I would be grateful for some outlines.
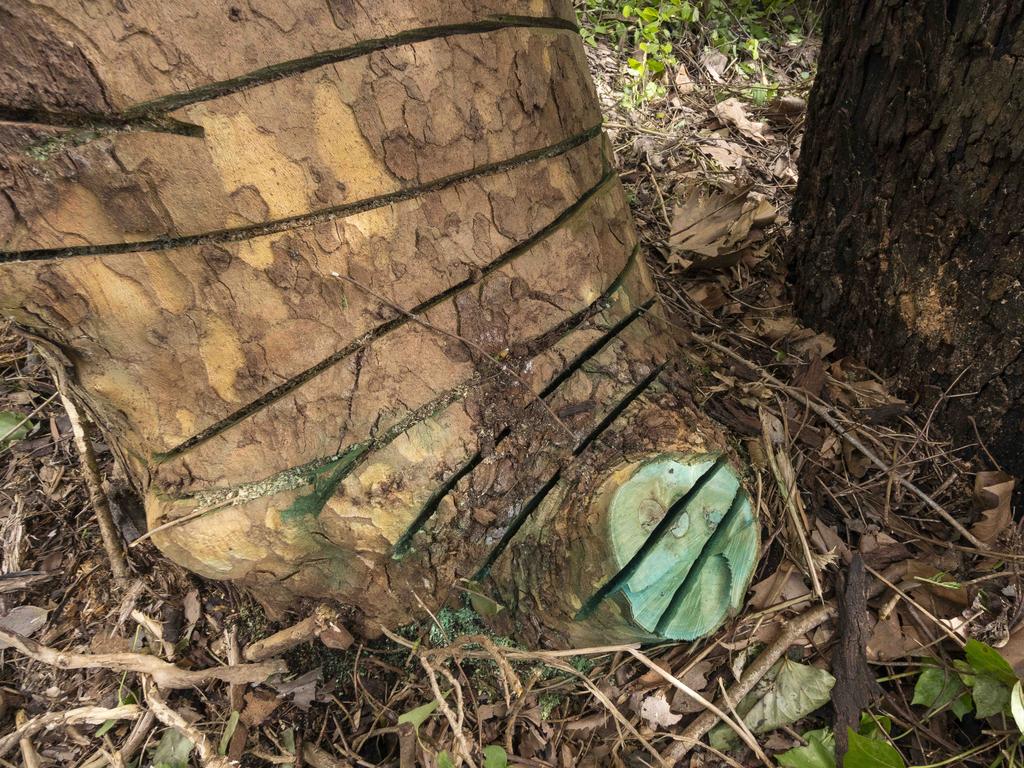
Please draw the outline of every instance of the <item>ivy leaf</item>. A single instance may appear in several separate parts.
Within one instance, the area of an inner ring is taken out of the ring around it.
[[[930,667],[922,671],[915,685],[914,694],[912,704],[924,706],[933,710],[941,709],[960,697],[965,688],[958,675],[949,670]]]
[[[830,728],[806,732],[803,737],[807,742],[807,746],[797,747],[775,756],[781,768],[835,768],[835,740]]]
[[[907,768],[899,752],[888,742],[863,736],[852,729],[848,729],[848,741],[849,747],[844,759],[844,768]]]
[[[190,756],[194,746],[192,741],[188,739],[172,728],[168,728],[164,733],[153,754],[152,759],[153,768],[188,768]]]
[[[451,757],[447,751],[443,751],[437,755],[437,768],[454,768],[454,764]]]
[[[976,717],[981,718],[987,718],[1003,712],[1010,702],[1010,688],[990,675],[980,675],[975,678],[972,693],[976,708]]]
[[[950,709],[958,720],[962,720],[965,715],[974,709],[974,702],[970,692],[968,691],[952,702]]]
[[[498,745],[490,745],[483,748],[484,758],[484,768],[507,768],[508,764],[508,758],[506,750],[502,747]]]
[[[994,648],[974,639],[969,639],[965,645],[964,651],[967,662],[978,675],[988,675],[1001,682],[1008,687],[1013,686],[1017,681],[1017,677],[1012,667]]]
[[[14,412],[4,411],[0,411],[0,449],[4,449],[10,445],[23,439],[29,434],[35,425],[30,421],[26,421],[22,424],[25,418],[23,415]]]
[[[398,724],[411,723],[417,732],[421,724],[438,708],[438,701],[433,701],[408,711],[398,717]]]
[[[755,733],[764,733],[792,723],[804,717],[828,702],[836,679],[827,671],[784,658],[771,670],[762,683],[743,699],[737,709],[750,730]],[[734,733],[721,723],[709,734],[712,745],[721,750],[734,748],[738,744]]]

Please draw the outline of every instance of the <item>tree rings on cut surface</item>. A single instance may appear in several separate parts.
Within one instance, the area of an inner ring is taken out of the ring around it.
[[[607,528],[615,564],[619,567],[618,586],[635,623],[642,629],[668,639],[692,640],[709,634],[740,607],[757,559],[760,535],[748,496],[730,465],[712,455],[685,455],[669,453],[635,465],[628,479],[608,496]]]

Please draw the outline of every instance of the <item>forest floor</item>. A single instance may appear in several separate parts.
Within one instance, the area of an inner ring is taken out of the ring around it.
[[[800,136],[817,47],[811,15],[662,20],[643,32],[653,53],[637,52],[639,25],[610,3],[588,2],[582,16],[592,67],[644,247],[677,331],[688,336],[696,403],[730,430],[749,464],[763,529],[764,553],[745,612],[705,641],[567,657],[519,647],[489,634],[470,608],[452,608],[372,643],[310,641],[281,654],[287,668],[254,687],[211,679],[158,695],[139,672],[171,675],[237,662],[242,650],[303,617],[273,623],[256,602],[230,585],[200,579],[169,562],[147,541],[130,548],[131,585],[113,583],[80,472],[70,424],[41,359],[10,328],[0,328],[0,631],[30,636],[38,645],[0,646],[0,766],[213,766],[222,753],[248,766],[505,766],[779,765],[812,768],[833,766],[834,733],[849,734],[848,766],[1015,765],[1024,706],[1016,671],[1024,662],[1020,568],[1024,547],[1010,510],[1014,481],[989,464],[966,459],[979,446],[953,446],[930,425],[929,414],[793,315],[784,253],[790,201],[796,184]],[[137,515],[112,471],[107,483],[119,526],[128,540],[139,536]],[[964,545],[956,527],[967,527],[986,549]],[[46,649],[77,652],[56,665]],[[109,451],[99,444],[101,465],[112,467]],[[719,705],[712,716],[693,694]]]

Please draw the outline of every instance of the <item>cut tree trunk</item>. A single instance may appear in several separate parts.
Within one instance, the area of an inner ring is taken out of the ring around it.
[[[724,437],[690,402],[616,176],[568,2],[466,0],[256,3],[229,9],[209,2],[109,4],[23,1],[0,9],[8,45],[0,57],[2,161],[0,304],[60,364],[145,497],[152,539],[169,557],[209,577],[238,580],[272,605],[287,606],[297,597],[332,598],[356,607],[368,632],[466,598],[511,633],[550,644],[701,636],[739,608],[757,555],[759,530]]]
[[[1017,2],[958,3],[935,0],[906,2],[843,0],[827,4],[822,58],[809,109],[794,215],[796,230],[793,246],[799,311],[810,321],[835,333],[842,348],[896,376],[908,397],[922,400],[964,445],[980,439],[1005,468],[1024,475],[1024,298],[1021,220],[1024,215],[1024,120],[1024,4]]]

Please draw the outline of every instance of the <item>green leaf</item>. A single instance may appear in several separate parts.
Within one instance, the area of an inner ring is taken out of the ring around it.
[[[892,721],[890,717],[886,715],[873,715],[864,712],[861,717],[860,724],[858,730],[859,734],[872,738],[880,738],[884,739],[891,731]]]
[[[965,689],[958,675],[949,670],[930,667],[922,671],[915,685],[914,694],[912,704],[924,706],[930,709],[940,709],[960,697]]]
[[[0,450],[25,438],[33,429],[34,425],[31,421],[27,421],[23,424],[21,423],[26,418],[22,415],[14,412],[4,411],[0,411]]]
[[[451,757],[447,751],[443,751],[437,755],[436,764],[437,762],[437,768],[454,768],[454,764]]]
[[[1019,731],[1024,734],[1024,690],[1022,690],[1022,683],[1018,680],[1013,687],[1011,692],[1010,703],[1011,713]]]
[[[506,750],[502,747],[498,745],[490,745],[483,748],[484,758],[484,768],[507,768],[508,764],[508,758]]]
[[[152,763],[153,768],[188,768],[190,756],[194,746],[191,741],[172,728],[168,728],[164,733],[153,754]]]
[[[1010,702],[1010,688],[997,679],[988,675],[978,675],[972,688],[972,696],[975,703],[977,718],[983,718],[990,717],[1003,712]]]
[[[791,749],[784,753],[776,755],[776,759],[782,768],[835,768],[834,752],[835,748],[835,740],[831,730],[826,728],[808,732],[802,736],[807,741],[807,745]]]
[[[966,660],[978,675],[988,675],[998,680],[1007,686],[1013,686],[1017,681],[1017,677],[1012,667],[994,648],[974,639],[969,639],[966,643],[964,649]]]
[[[399,716],[398,720],[398,724],[411,723],[416,731],[428,717],[435,712],[438,706],[438,701],[432,701],[428,703],[415,708]]]
[[[112,729],[112,727],[119,721],[111,719],[112,720],[105,720],[97,730],[94,735],[97,739],[101,737]]]
[[[218,754],[222,756],[226,754],[230,742],[236,730],[240,714],[237,710],[231,712],[218,746]]]
[[[900,754],[890,743],[863,736],[848,728],[848,740],[849,746],[843,762],[845,768],[905,768],[906,765]]]
[[[970,692],[968,691],[952,702],[950,709],[958,720],[962,720],[965,715],[974,709],[974,703]]]
[[[835,679],[828,671],[783,658],[773,669],[762,682],[742,700],[737,708],[748,728],[755,733],[764,733],[792,723],[809,714],[829,701]],[[734,733],[721,723],[709,736],[712,745],[719,749],[730,749],[738,744]]]

